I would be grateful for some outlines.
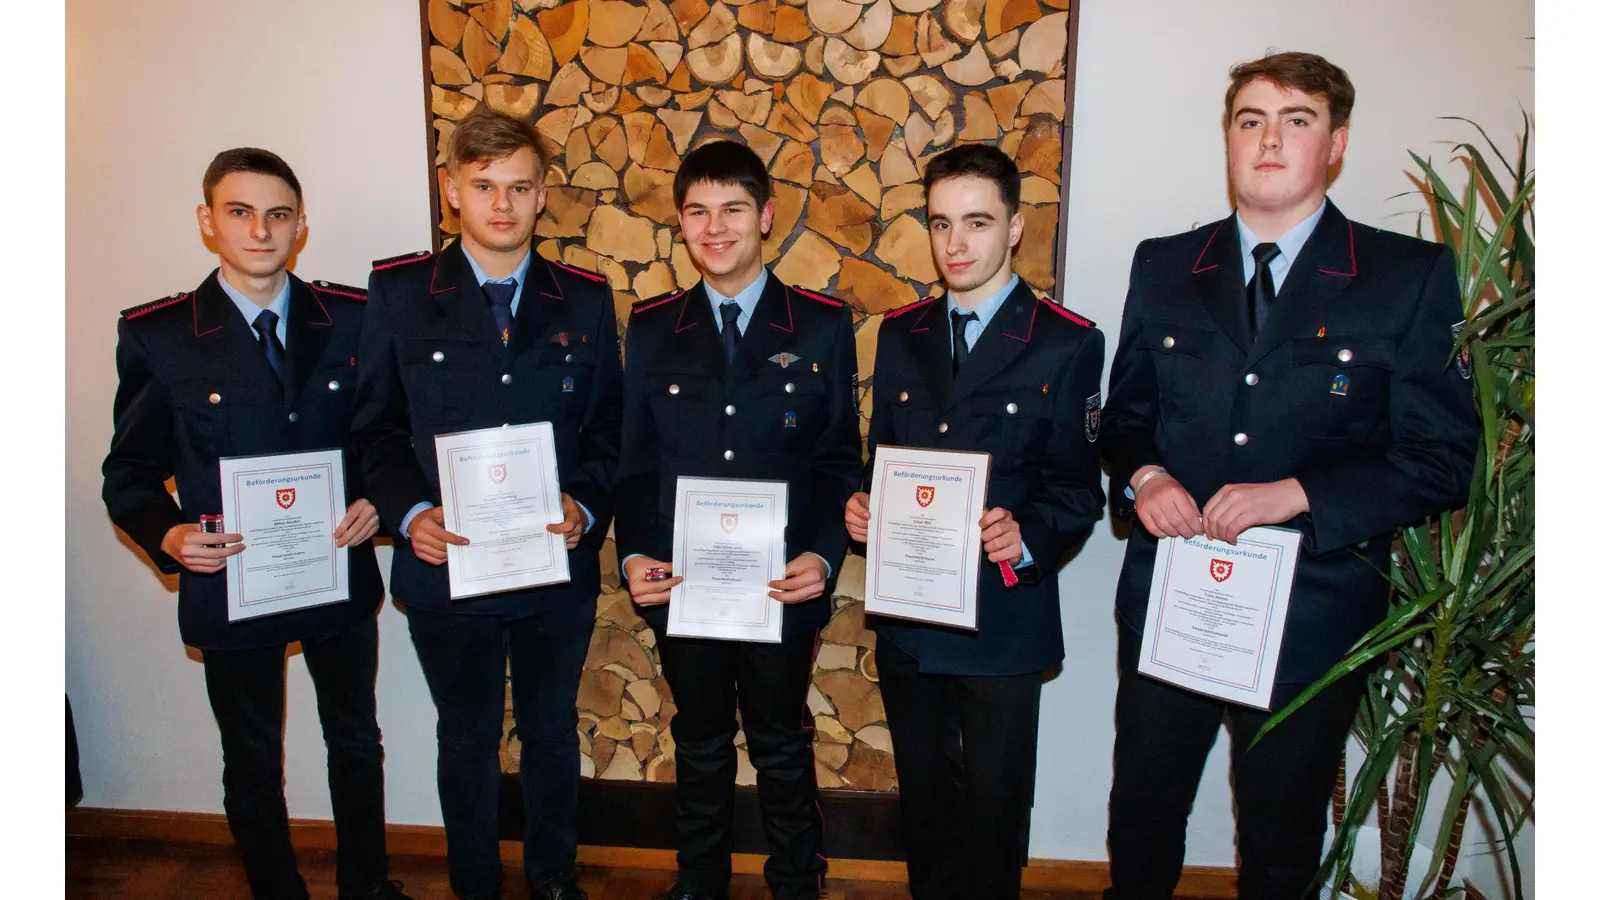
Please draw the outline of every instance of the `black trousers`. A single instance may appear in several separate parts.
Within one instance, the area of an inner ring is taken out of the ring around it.
[[[471,615],[412,608],[407,612],[410,631],[437,713],[437,781],[446,833],[449,877],[453,891],[461,898],[494,897],[501,886],[498,822],[501,771],[499,749],[503,734],[508,656],[514,723],[521,745],[520,768],[524,820],[523,851],[527,880],[534,886],[573,874],[576,851],[576,820],[580,771],[576,703],[580,676],[594,624],[595,602],[591,599],[509,621],[493,615]]]
[[[916,660],[889,640],[879,637],[876,652],[881,691],[894,744],[911,895],[918,900],[1003,898],[1013,900],[1021,894],[1021,870],[1027,860],[1027,836],[1033,797],[1042,673],[1007,676],[962,676],[923,674]]]
[[[662,667],[678,709],[670,725],[676,748],[676,814],[678,837],[678,887],[698,895],[725,896],[731,879],[731,837],[737,761],[735,739],[742,719],[750,761],[757,772],[757,792],[769,849],[764,875],[775,900],[818,897],[828,864],[822,854],[823,822],[818,800],[813,749],[813,723],[807,702],[818,632],[810,631],[787,636],[779,644],[659,637]]]
[[[223,756],[224,807],[230,828],[242,857],[252,894],[258,900],[302,900],[308,896],[292,849],[283,786],[283,731],[285,696],[285,645],[249,650],[205,650],[203,656],[207,693],[220,733]],[[303,655],[314,686],[328,761],[328,778],[337,839],[337,882],[341,895],[365,896],[387,879],[384,810],[383,755],[376,711],[377,624],[373,615],[332,638],[301,640]]]
[[[1237,814],[1240,900],[1298,900],[1319,868],[1329,806],[1345,741],[1367,678],[1364,670],[1335,683],[1267,734],[1255,748],[1246,749],[1271,713],[1220,701],[1138,674],[1141,635],[1119,621],[1119,678],[1108,842],[1112,885],[1105,893],[1107,900],[1170,900],[1184,861],[1187,820],[1204,766],[1225,713],[1232,723],[1232,771]],[[1273,711],[1286,707],[1307,685],[1278,683],[1274,690]]]

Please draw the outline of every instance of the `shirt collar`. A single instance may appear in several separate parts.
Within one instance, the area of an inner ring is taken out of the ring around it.
[[[527,253],[514,271],[509,275],[502,278],[492,279],[488,277],[471,253],[463,247],[463,254],[467,260],[479,285],[491,282],[504,283],[509,283],[514,280],[518,287],[525,285],[532,254],[531,248]]]
[[[280,339],[286,326],[291,288],[290,281],[286,273],[282,287],[269,305],[265,307],[261,307],[229,283],[220,270],[217,274],[217,280],[223,291],[234,304],[247,323],[253,328],[256,318],[263,308],[272,311],[277,316]]]
[[[946,295],[946,314],[961,309],[962,312],[973,312],[977,314],[977,321],[980,331],[989,323],[1019,282],[1019,277],[1014,272],[1010,279],[999,291],[988,297],[971,310],[965,310],[957,306],[952,296]]]
[[[739,305],[740,309],[739,319],[741,330],[747,325],[762,294],[768,279],[768,270],[763,266],[754,281],[731,298],[718,291],[707,281],[702,281],[707,296],[710,302],[714,320],[720,323],[719,307],[724,302],[731,299]]]
[[[1326,210],[1328,201],[1325,196],[1322,202],[1313,213],[1286,231],[1275,242],[1280,251],[1283,262],[1283,270],[1287,271],[1292,265]],[[1261,241],[1236,211],[1235,217],[1240,240],[1241,255],[1244,267],[1246,282],[1253,274],[1256,268],[1251,253]]]

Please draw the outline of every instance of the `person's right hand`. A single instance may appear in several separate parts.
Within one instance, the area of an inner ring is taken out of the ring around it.
[[[867,539],[868,524],[870,519],[870,513],[869,508],[870,498],[868,494],[863,492],[857,492],[849,498],[845,511],[845,522],[847,530],[852,540],[864,543]]]
[[[245,550],[240,534],[203,532],[199,523],[186,523],[173,526],[165,535],[161,543],[161,550],[192,572],[203,574],[215,573],[225,568],[227,558]],[[230,546],[210,547],[206,544],[226,544]]]
[[[469,544],[469,540],[445,529],[443,521],[443,510],[437,506],[420,511],[412,520],[409,526],[410,540],[414,554],[424,562],[437,566],[446,563],[448,545],[465,546]]]
[[[671,564],[659,561],[642,555],[631,557],[624,565],[628,587],[635,603],[642,607],[657,606],[669,601],[671,588],[682,582],[683,578],[671,575]],[[653,568],[664,568],[669,574],[668,578],[658,581],[646,581],[646,573]]]
[[[1158,537],[1173,537],[1192,538],[1204,531],[1198,506],[1190,494],[1168,473],[1158,473],[1141,484],[1135,495],[1134,502],[1140,520],[1149,532]],[[1136,472],[1132,481],[1137,483],[1151,467],[1145,467]]]

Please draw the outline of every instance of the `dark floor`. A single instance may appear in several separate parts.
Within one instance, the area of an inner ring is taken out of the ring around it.
[[[144,840],[72,837],[66,840],[66,900],[99,900],[103,898],[138,898],[142,900],[216,900],[249,899],[248,889],[234,848],[229,845],[176,843]],[[580,883],[593,900],[650,900],[672,887],[672,871],[588,867],[580,874]],[[452,900],[443,858],[430,856],[392,856],[390,876],[404,882],[406,892],[417,900]],[[314,900],[336,900],[333,850],[304,850],[299,855],[301,872]],[[903,885],[883,882],[828,880],[828,900],[902,900],[910,896]],[[764,900],[769,896],[759,875],[735,875],[731,900]],[[527,900],[529,893],[516,867],[507,865],[505,900]],[[1097,894],[1032,890],[1023,892],[1025,900],[1097,900]]]

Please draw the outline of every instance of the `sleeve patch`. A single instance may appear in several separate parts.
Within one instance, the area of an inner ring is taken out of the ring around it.
[[[1097,392],[1086,399],[1084,421],[1085,437],[1089,443],[1096,443],[1100,432],[1102,413],[1102,396],[1101,392]]]

